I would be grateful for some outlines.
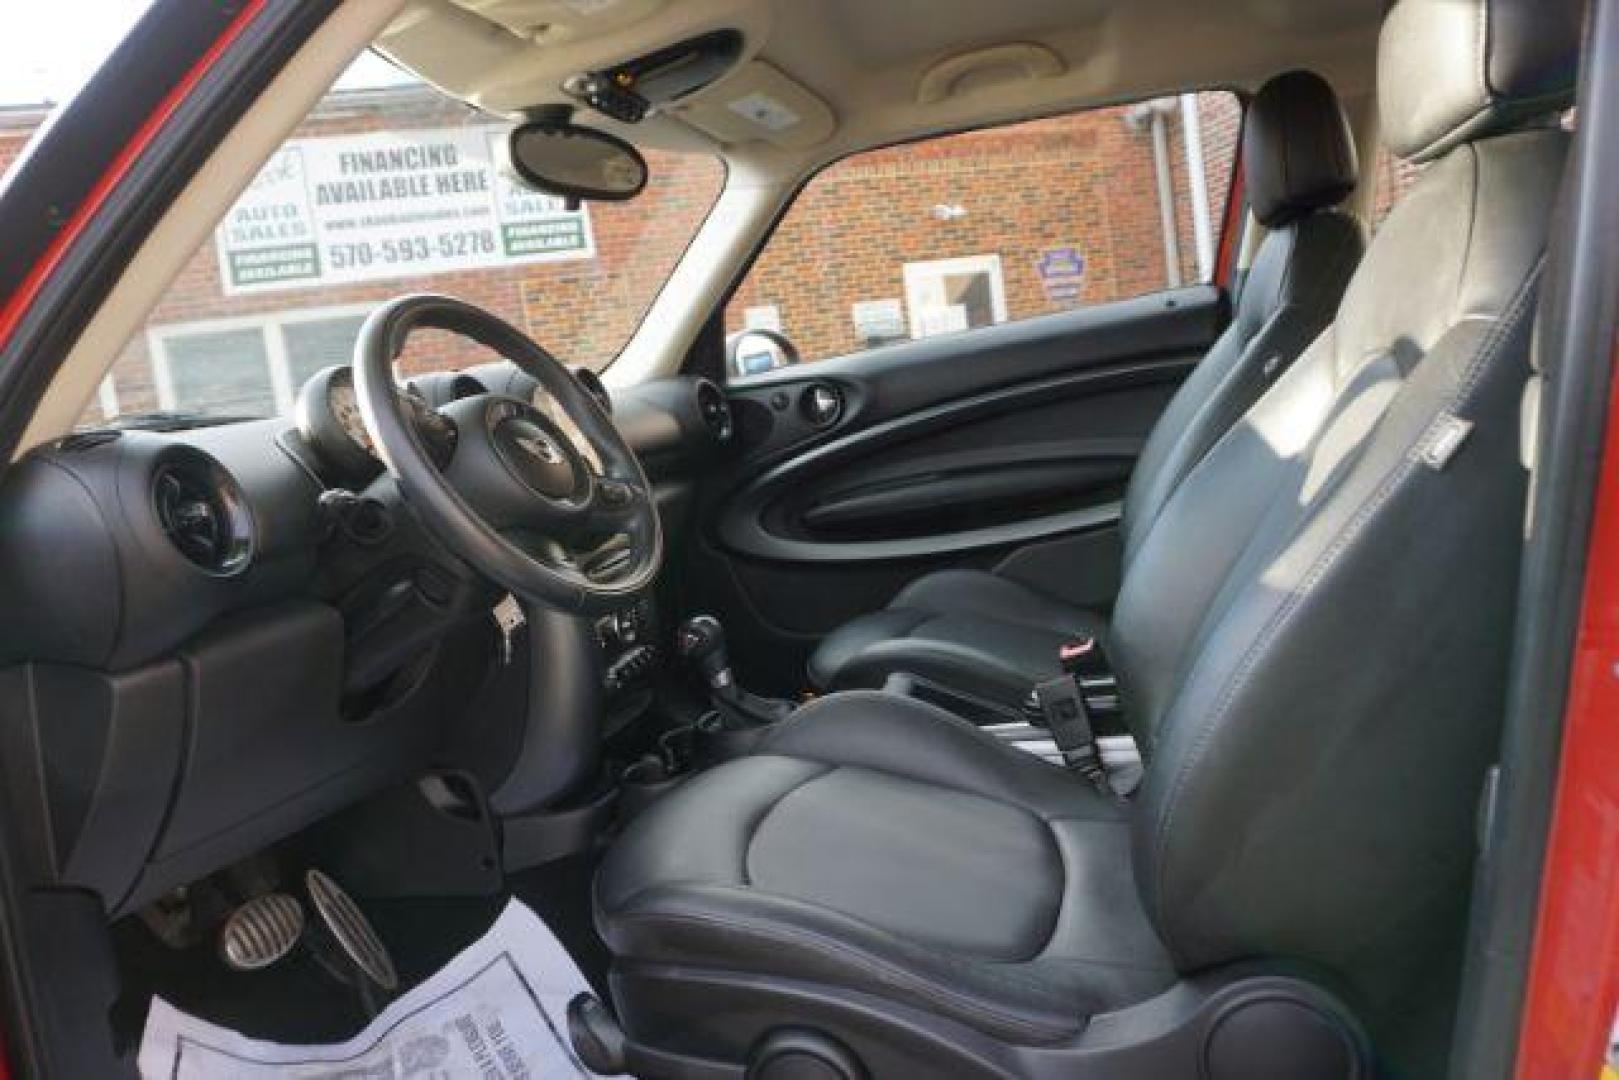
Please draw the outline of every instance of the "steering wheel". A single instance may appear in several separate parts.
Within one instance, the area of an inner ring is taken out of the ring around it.
[[[520,598],[576,614],[597,614],[619,607],[652,584],[663,560],[663,540],[656,502],[638,460],[601,407],[561,363],[533,340],[494,314],[449,296],[418,294],[396,298],[374,311],[361,327],[353,362],[357,398],[365,425],[386,468],[432,532],[479,571]],[[561,430],[528,402],[501,394],[482,394],[454,401],[439,411],[453,426],[454,447],[445,465],[425,441],[411,400],[398,392],[392,367],[411,333],[420,329],[449,330],[489,348],[539,381],[588,440],[603,466],[598,474]],[[586,574],[579,559],[621,537],[628,558],[609,574]]]

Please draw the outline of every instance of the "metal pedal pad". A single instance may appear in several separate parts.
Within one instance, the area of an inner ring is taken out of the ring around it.
[[[305,912],[297,899],[285,893],[271,893],[248,901],[235,909],[222,924],[218,939],[218,955],[225,965],[235,971],[248,972],[264,969],[285,958],[296,946],[305,928]]]
[[[397,972],[389,951],[354,900],[328,876],[318,870],[312,869],[305,874],[305,885],[316,914],[343,953],[367,978],[386,991],[395,991],[399,984]]]

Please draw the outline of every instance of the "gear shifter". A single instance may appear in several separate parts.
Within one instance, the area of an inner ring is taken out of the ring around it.
[[[708,686],[716,695],[735,685],[730,667],[723,626],[713,616],[700,615],[688,619],[679,626],[676,636],[676,650],[681,657],[698,668]]]
[[[676,631],[675,644],[678,655],[698,669],[709,689],[713,706],[729,727],[761,726],[778,722],[794,710],[791,701],[763,697],[749,693],[737,685],[731,668],[722,624],[713,616],[699,615],[685,620]]]

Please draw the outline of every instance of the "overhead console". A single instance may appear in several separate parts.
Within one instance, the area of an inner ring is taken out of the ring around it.
[[[638,123],[652,110],[668,106],[722,78],[736,63],[741,54],[742,36],[735,29],[723,29],[599,70],[579,73],[566,79],[562,88],[575,100],[623,123]]]
[[[641,145],[668,148],[691,147],[696,132],[727,146],[757,143],[798,150],[824,143],[837,128],[833,112],[821,97],[758,55],[772,29],[772,7],[750,0],[593,0],[416,0],[378,39],[376,48],[396,62],[474,106],[517,119],[560,106],[579,108],[583,122],[614,129]]]

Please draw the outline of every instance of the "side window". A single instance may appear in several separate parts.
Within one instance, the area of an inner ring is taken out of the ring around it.
[[[830,166],[809,182],[788,211],[726,308],[726,332],[763,328],[785,333],[807,362],[895,342],[972,329],[1211,280],[1241,121],[1241,103],[1228,92],[1203,92],[942,137],[854,155]],[[742,349],[735,374],[756,373],[783,361],[774,348]]]

